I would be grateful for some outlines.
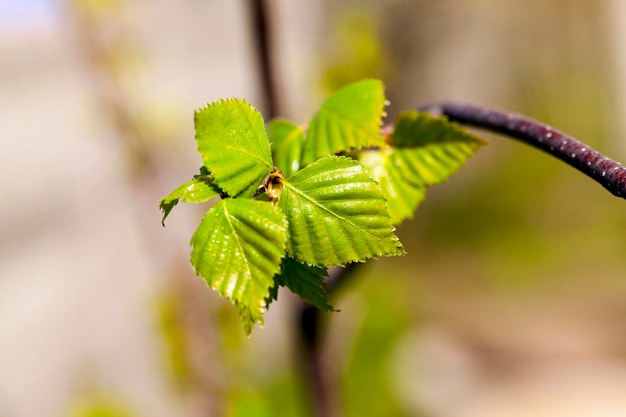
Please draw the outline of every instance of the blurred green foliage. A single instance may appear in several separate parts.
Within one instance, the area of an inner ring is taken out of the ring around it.
[[[345,85],[366,78],[386,79],[391,71],[391,66],[382,44],[377,21],[374,15],[367,13],[367,9],[353,9],[342,16],[334,30],[331,46],[322,58],[324,67],[322,71],[322,79],[324,87],[329,91],[335,91]]]
[[[408,290],[406,276],[389,262],[380,262],[388,265],[380,265],[371,272],[359,277],[363,282],[357,285],[361,302],[365,303],[359,327],[356,332],[355,339],[351,341],[352,349],[343,366],[342,387],[346,416],[352,417],[363,416],[381,417],[388,416],[407,416],[393,391],[390,379],[390,359],[397,342],[407,329],[414,325],[417,319],[411,306],[415,301]]]
[[[185,388],[191,383],[193,374],[189,358],[190,352],[188,329],[185,323],[184,316],[185,312],[184,305],[185,300],[182,295],[175,291],[169,291],[167,293],[162,292],[155,304],[155,314],[162,345],[162,356],[166,371],[169,376],[169,380],[180,390]]]
[[[90,397],[80,401],[76,404],[68,414],[68,417],[133,417],[138,415],[133,413],[129,409],[129,408],[117,399],[111,396],[102,394],[95,394]]]
[[[274,417],[275,415],[269,406],[265,398],[257,393],[251,392],[249,393],[235,393],[231,395],[231,400],[229,401],[230,409],[227,414],[228,417]]]

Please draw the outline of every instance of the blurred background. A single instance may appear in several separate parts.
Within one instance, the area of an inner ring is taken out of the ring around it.
[[[193,137],[193,110],[221,97],[244,97],[263,110],[265,105],[249,2],[208,0],[0,0],[0,325],[0,417],[311,416],[311,406],[298,361],[297,302],[285,291],[267,314],[265,329],[255,329],[251,340],[245,339],[235,309],[195,277],[188,262],[189,239],[207,206],[179,205],[163,229],[157,204],[161,197],[196,173],[201,163]],[[326,315],[323,355],[333,377],[341,409],[346,416],[502,417],[517,416],[625,416],[626,408],[626,204],[568,166],[514,141],[478,132],[492,142],[445,184],[432,188],[416,216],[397,230],[409,256],[372,262],[332,298],[340,312]],[[333,89],[367,76],[384,79],[390,101],[389,115],[439,99],[464,99],[521,111],[571,134],[617,160],[626,161],[626,3],[622,0],[429,0],[334,1],[270,0],[273,54],[282,114],[302,124]]]

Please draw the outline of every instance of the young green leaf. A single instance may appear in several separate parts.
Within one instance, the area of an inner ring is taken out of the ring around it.
[[[304,133],[302,127],[282,119],[273,119],[268,126],[268,136],[271,144],[274,164],[281,169],[285,178],[291,177],[299,170],[302,148],[304,141]]]
[[[419,180],[415,180],[411,171],[412,160],[408,157],[412,154],[410,149],[398,149],[385,148],[378,150],[370,150],[361,152],[358,156],[358,160],[370,170],[372,177],[378,181],[388,202],[388,208],[393,224],[400,224],[404,219],[412,217],[415,210],[425,197],[426,187],[419,184]]]
[[[307,264],[327,267],[362,261],[368,258],[405,254],[401,244],[393,232],[384,196],[378,184],[366,172],[362,165],[350,158],[333,156],[326,156],[302,169],[284,184],[279,206],[288,217],[290,237],[287,242],[287,254]]]
[[[297,295],[303,300],[325,311],[334,311],[328,302],[325,286],[324,278],[328,276],[326,269],[316,266],[305,265],[290,257],[285,257],[283,261],[280,274],[276,278],[276,283],[289,289],[293,293]]]
[[[164,225],[165,220],[173,208],[179,201],[191,203],[199,203],[204,202],[220,194],[221,190],[212,182],[212,176],[203,174],[194,176],[194,178],[178,187],[168,195],[162,199],[159,205],[160,208],[163,212],[162,224]]]
[[[205,279],[208,285],[218,291],[220,295],[233,301],[238,308],[244,324],[244,330],[248,335],[256,322],[263,323],[263,314],[266,308],[266,299],[274,282],[274,277],[279,271],[281,259],[284,254],[287,231],[286,219],[280,209],[274,204],[245,199],[236,199],[228,198],[221,201],[206,214],[191,240],[193,248],[191,255],[191,263],[197,274]]]
[[[249,198],[273,167],[269,143],[261,114],[245,100],[237,99],[229,99],[212,103],[196,111],[195,118],[196,139],[198,143],[198,150],[204,160],[204,164],[212,174],[217,185],[232,197],[242,196]]]
[[[459,169],[476,150],[486,142],[471,134],[464,129],[442,117],[434,117],[426,113],[408,111],[400,114],[396,120],[394,130],[389,145],[377,150],[370,150],[359,153],[358,158],[369,170],[373,178],[379,182],[389,203],[389,212],[395,225],[403,220],[412,216],[419,203],[423,200],[428,187],[442,182]]]
[[[323,156],[365,147],[382,146],[384,142],[380,132],[381,121],[386,101],[382,82],[375,80],[364,80],[349,85],[339,90],[325,101],[310,123],[302,155],[302,165],[308,164]]]

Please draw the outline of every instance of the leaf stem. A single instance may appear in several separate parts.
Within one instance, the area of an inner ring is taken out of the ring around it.
[[[419,111],[427,111],[440,114],[460,123],[490,130],[519,140],[544,151],[582,172],[600,184],[615,196],[626,199],[626,168],[621,164],[611,159],[585,144],[562,132],[548,125],[521,114],[480,105],[452,102],[441,102],[422,107]]]

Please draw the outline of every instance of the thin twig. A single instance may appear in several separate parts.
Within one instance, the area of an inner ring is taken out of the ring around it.
[[[313,402],[313,409],[315,417],[338,417],[342,415],[336,378],[331,369],[331,365],[325,361],[328,356],[324,355],[321,316],[322,311],[312,305],[300,302],[299,319],[297,331],[299,335],[302,365],[305,372],[305,376]],[[349,281],[361,264],[357,263],[352,263],[343,268],[337,267],[330,270],[327,282],[327,292],[330,294]]]
[[[252,21],[252,32],[256,43],[257,51],[258,68],[260,79],[262,94],[265,100],[266,110],[263,112],[267,120],[278,116],[281,109],[275,74],[273,69],[272,58],[271,31],[269,20],[270,11],[268,5],[269,0],[250,0],[250,9]]]
[[[341,413],[338,404],[338,394],[332,381],[332,376],[326,363],[323,353],[319,310],[303,302],[299,308],[299,320],[297,324],[296,334],[300,345],[300,358],[313,408],[313,414],[317,417],[339,417]],[[252,21],[253,35],[257,44],[258,69],[260,77],[261,87],[265,100],[266,108],[264,112],[265,116],[270,119],[278,115],[281,109],[274,68],[272,64],[272,48],[269,19],[268,0],[250,0],[249,4]],[[332,276],[339,271],[333,271],[329,279],[330,285],[335,286]]]
[[[453,121],[486,129],[512,137],[544,151],[577,169],[599,183],[614,195],[626,199],[626,168],[622,165],[574,138],[548,125],[521,114],[497,109],[481,105],[447,102],[443,102],[425,106],[420,110],[439,113]]]

